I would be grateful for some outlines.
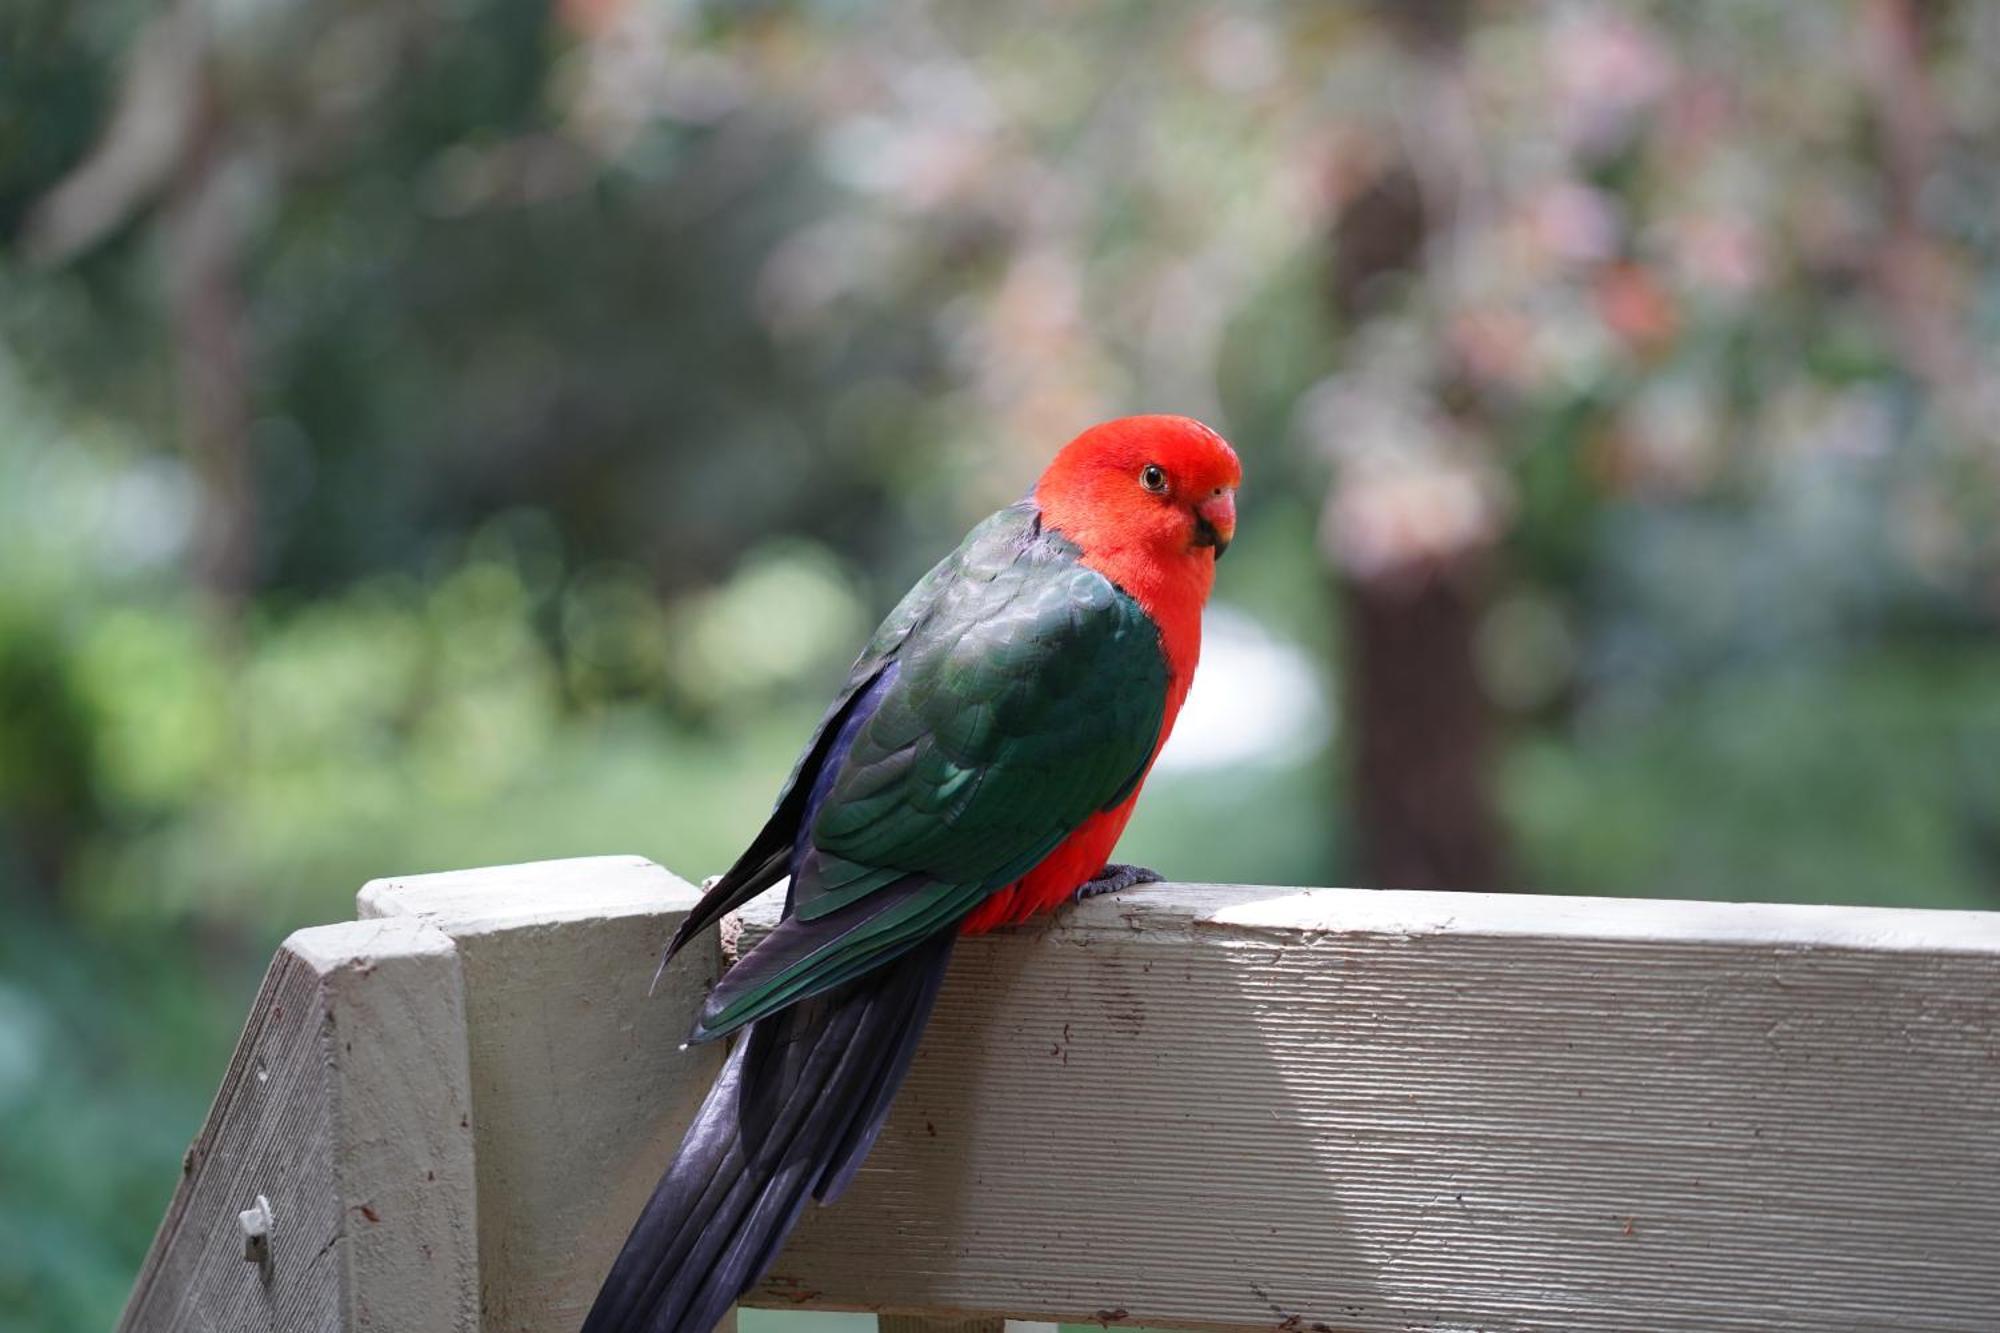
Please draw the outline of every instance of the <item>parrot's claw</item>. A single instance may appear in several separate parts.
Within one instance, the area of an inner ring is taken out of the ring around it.
[[[1146,867],[1109,862],[1095,876],[1078,887],[1073,898],[1079,902],[1105,894],[1118,892],[1141,885],[1162,882],[1165,877]]]

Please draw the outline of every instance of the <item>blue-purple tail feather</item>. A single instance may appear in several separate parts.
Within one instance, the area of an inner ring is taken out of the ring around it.
[[[581,1333],[708,1333],[736,1300],[766,1273],[809,1197],[831,1202],[846,1187],[881,1131],[890,1103],[908,1068],[947,967],[956,932],[948,929],[850,981],[753,1022],[745,1029],[609,1273]],[[693,933],[797,867],[810,850],[807,831],[856,732],[878,705],[897,672],[895,662],[833,711],[762,833],[689,918],[668,950],[669,958]],[[801,924],[771,949],[748,958],[753,972],[766,969]],[[846,927],[844,915],[812,924],[810,934],[833,934]],[[913,884],[859,910],[865,913],[893,905]]]
[[[906,1073],[948,963],[956,933],[948,932],[861,978],[754,1023],[740,1039],[619,1256],[583,1326],[583,1333],[708,1333],[736,1301],[767,1272],[808,1198],[831,1201],[846,1187],[879,1134],[895,1091]]]

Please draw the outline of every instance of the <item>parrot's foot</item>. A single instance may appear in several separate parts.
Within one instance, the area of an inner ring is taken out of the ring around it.
[[[1105,894],[1117,892],[1140,885],[1162,882],[1164,877],[1151,869],[1140,866],[1115,863],[1108,863],[1095,876],[1078,887],[1074,896],[1077,902]]]

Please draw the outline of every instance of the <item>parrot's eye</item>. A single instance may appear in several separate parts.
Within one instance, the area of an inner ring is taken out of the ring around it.
[[[1157,494],[1164,493],[1167,489],[1167,479],[1164,471],[1158,464],[1146,464],[1141,473],[1141,484],[1147,491]]]

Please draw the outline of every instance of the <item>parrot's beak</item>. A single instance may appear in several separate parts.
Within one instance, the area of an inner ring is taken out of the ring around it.
[[[1235,523],[1234,488],[1222,488],[1195,507],[1195,547],[1212,547],[1218,560],[1222,557],[1233,538]]]

